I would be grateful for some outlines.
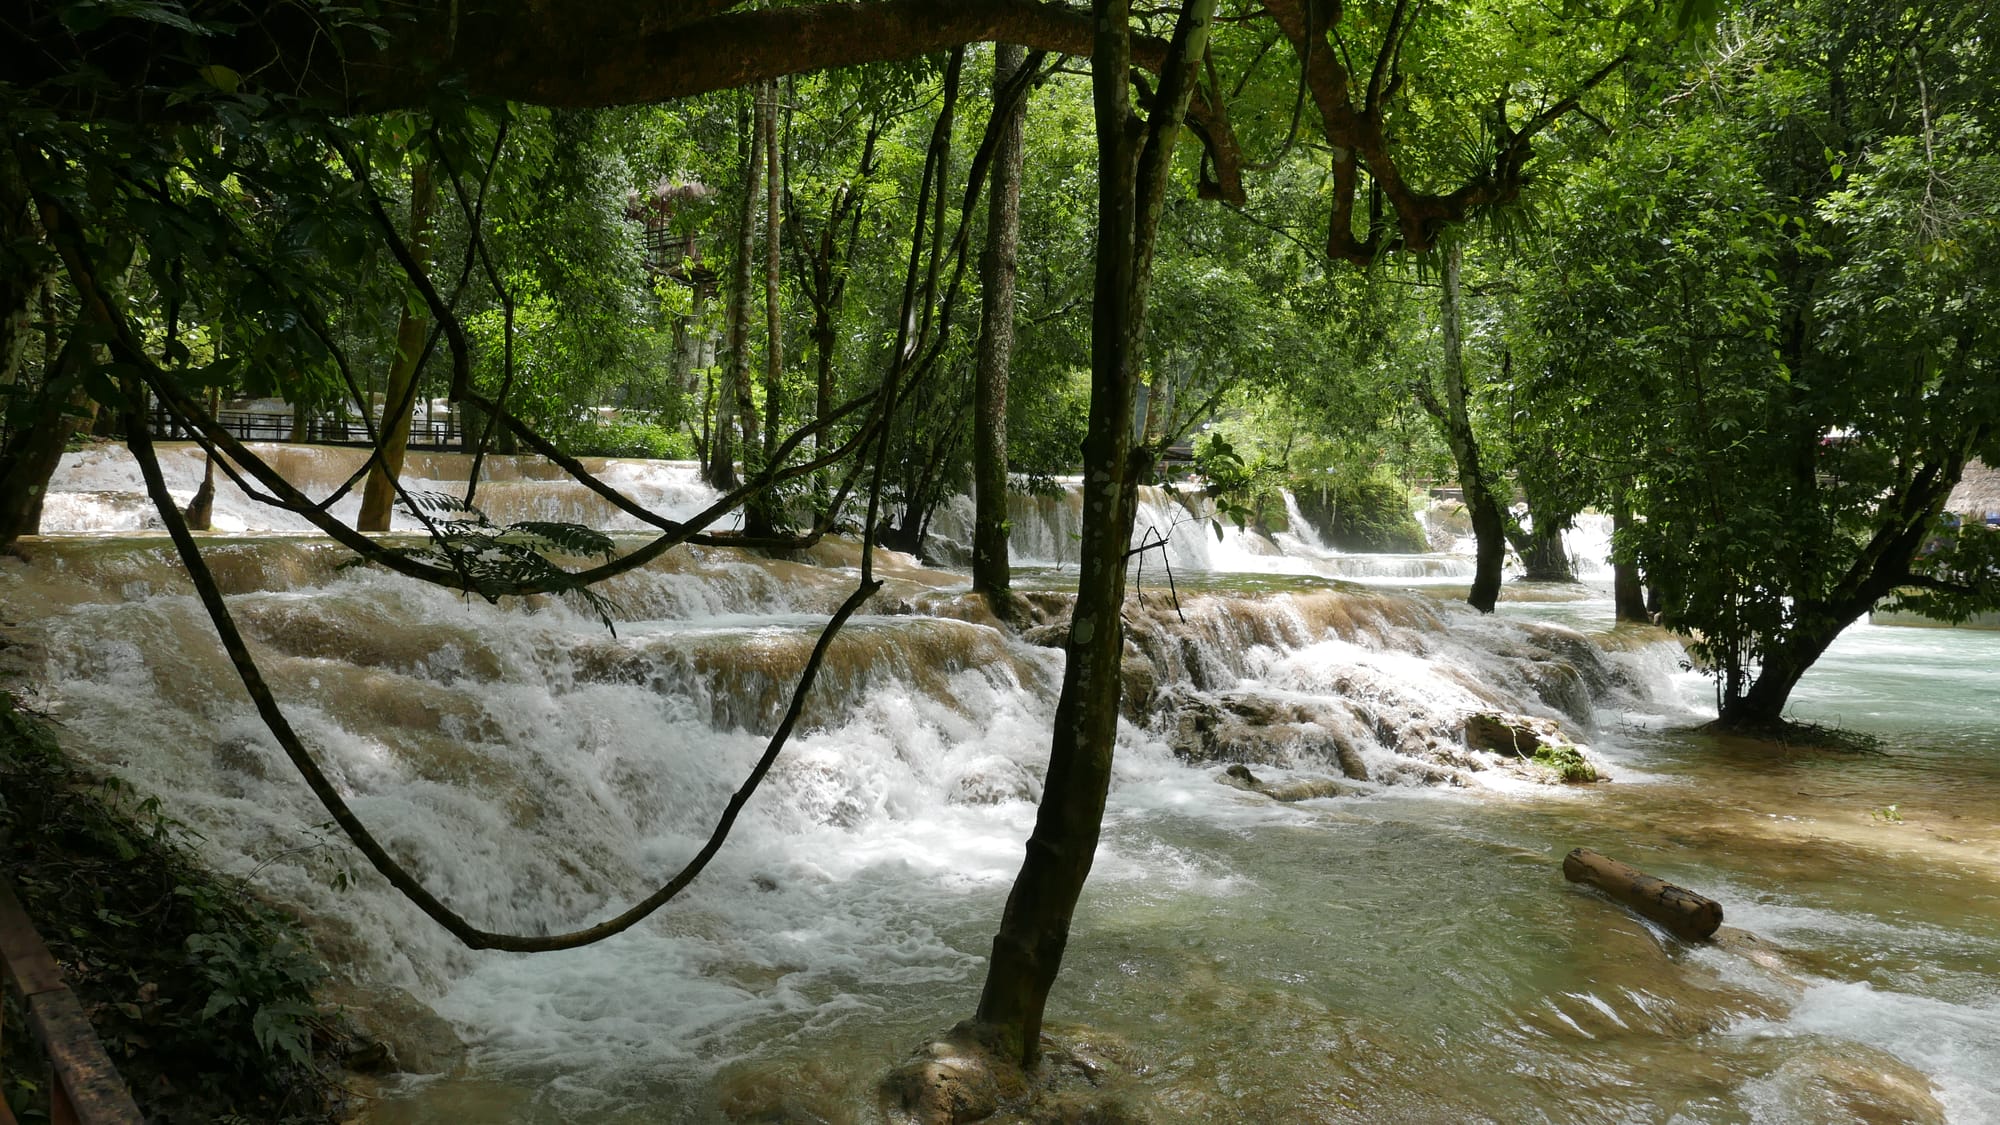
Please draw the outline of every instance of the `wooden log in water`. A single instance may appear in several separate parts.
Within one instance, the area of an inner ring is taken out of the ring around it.
[[[1647,918],[1658,923],[1677,936],[1689,941],[1708,941],[1722,923],[1722,907],[1715,901],[1584,848],[1576,848],[1563,860],[1563,872],[1568,881],[1588,883]]]

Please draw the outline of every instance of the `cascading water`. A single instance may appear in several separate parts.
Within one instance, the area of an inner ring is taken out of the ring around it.
[[[1145,1069],[1138,1082],[1167,1121],[1596,1120],[2000,1120],[1987,1075],[2000,1071],[2000,943],[1976,899],[2000,894],[2000,838],[1987,811],[2000,790],[1990,652],[1945,659],[1959,639],[1863,627],[1829,657],[1836,682],[1804,702],[1903,739],[1889,758],[1815,764],[1679,734],[1706,697],[1658,633],[1609,628],[1608,602],[1590,592],[1481,617],[1447,600],[1325,583],[1327,553],[1292,535],[1277,556],[1217,541],[1205,522],[1181,524],[1168,543],[1191,582],[1177,609],[1152,582],[1127,612],[1135,643],[1107,826],[1050,1015],[1126,1041]],[[419,1013],[382,1032],[447,1076],[389,1086],[370,1121],[870,1120],[874,1079],[908,1046],[965,1015],[1039,795],[1061,655],[998,629],[956,577],[884,558],[889,585],[837,641],[800,733],[708,872],[651,922],[584,951],[528,956],[464,951],[384,885],[340,842],[255,717],[162,539],[124,534],[32,540],[0,569],[12,657],[41,682],[72,746],[201,830],[209,858],[298,910],[379,1011]],[[851,548],[830,543],[805,562],[686,550],[614,584],[618,635],[554,599],[493,606],[340,562],[317,538],[214,536],[209,552],[281,701],[358,811],[440,896],[483,926],[539,933],[599,919],[651,888],[691,855],[761,747],[818,627],[851,586]],[[1584,843],[1717,896],[1737,923],[1791,951],[1772,963],[1731,947],[1690,951],[1559,880],[1554,862]],[[1538,714],[1587,734],[1617,780],[1581,790],[1536,786],[1456,743],[1456,722],[1472,708]],[[1913,654],[1963,688],[1942,741],[1897,734],[1934,725],[1871,670]],[[109,527],[144,523],[119,458],[94,451],[57,483],[99,493]],[[1016,541],[1042,564],[1065,564],[1067,501],[1017,500]],[[1222,761],[1243,759],[1266,780],[1335,777],[1344,796],[1289,803],[1216,783]],[[708,495],[681,469],[635,464],[629,478],[691,511]],[[320,491],[345,478],[348,454],[295,452],[287,470]],[[1029,569],[1019,579],[1037,605],[1059,604],[1062,570]],[[1171,525],[1188,507],[1152,493],[1148,517]]]
[[[135,463],[119,448],[105,446],[65,454],[45,504],[41,531],[51,535],[116,533],[159,527]],[[535,520],[581,523],[609,530],[642,530],[646,525],[570,482],[560,468],[537,457],[487,456],[475,503],[497,524]],[[698,467],[688,463],[586,457],[583,462],[591,472],[662,515],[687,519],[716,498],[700,481]],[[366,449],[253,443],[249,446],[312,498],[321,499],[339,488],[367,461]],[[218,469],[213,525],[216,532],[308,532],[313,528],[304,518],[251,499]],[[463,494],[472,459],[468,454],[413,452],[407,456],[402,482],[408,491]],[[161,443],[162,472],[174,497],[185,506],[203,478],[204,454],[188,443]],[[334,516],[351,526],[359,512],[361,490],[358,485],[329,509]],[[394,530],[422,530],[419,521],[399,508],[392,517]]]

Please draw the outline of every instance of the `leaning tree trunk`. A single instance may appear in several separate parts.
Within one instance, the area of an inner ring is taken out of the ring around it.
[[[1896,492],[1878,501],[1878,510],[1894,515],[1879,526],[1828,597],[1793,597],[1793,610],[1785,633],[1766,642],[1756,674],[1742,692],[1727,692],[1715,725],[1722,729],[1753,731],[1778,724],[1794,688],[1841,632],[1914,576],[1914,565],[1947,499],[1960,480],[1970,451],[1984,442],[1986,429],[1981,426],[1957,448],[1945,452],[1940,459],[1919,466]]]
[[[1008,520],[1007,398],[1015,329],[1015,296],[1024,142],[1025,99],[1002,120],[994,154],[985,250],[981,259],[982,314],[975,376],[974,445],[975,515],[973,537],[972,587],[997,608],[1004,607],[1010,587]],[[1026,59],[1024,47],[1002,44],[995,49],[994,96],[998,98]]]
[[[411,427],[419,363],[429,330],[429,317],[406,306],[398,322],[395,351],[385,389],[382,426],[378,433],[379,455],[368,476],[355,529],[366,532],[390,531],[397,479],[402,471]],[[410,251],[420,263],[427,259],[435,191],[428,158],[418,157],[412,170],[409,233]]]
[[[1068,632],[1064,678],[1054,723],[1050,762],[1035,828],[1002,917],[976,1018],[1009,1053],[1027,1065],[1037,1058],[1044,1008],[1063,956],[1076,903],[1095,855],[1109,783],[1119,704],[1123,631],[1120,617],[1139,485],[1151,466],[1150,450],[1131,445],[1131,417],[1143,355],[1147,291],[1153,247],[1173,155],[1207,37],[1215,0],[1183,0],[1150,122],[1128,132],[1132,116],[1128,87],[1131,53],[1129,0],[1097,0],[1092,70],[1098,149],[1099,202],[1092,330],[1092,397],[1083,449],[1085,507],[1077,599]]]
[[[1809,633],[1796,633],[1777,649],[1766,653],[1755,675],[1741,695],[1724,701],[1715,725],[1724,729],[1751,731],[1772,726],[1780,721],[1790,695],[1805,674],[1844,628],[1863,613],[1865,608],[1838,622],[1812,626]]]
[[[36,408],[27,413],[28,423],[18,428],[0,451],[0,551],[7,551],[19,537],[38,533],[47,490],[70,438],[91,424],[91,405],[76,378],[80,366],[88,360],[88,345],[74,334],[46,366],[43,384],[35,398]],[[75,390],[64,396],[59,388],[74,384]]]
[[[1476,543],[1475,572],[1467,602],[1484,614],[1492,612],[1497,600],[1507,544],[1507,518],[1481,462],[1481,451],[1470,421],[1461,337],[1460,280],[1463,250],[1454,241],[1445,252],[1441,316],[1443,333],[1445,401],[1441,404],[1427,387],[1419,386],[1418,400],[1440,425],[1457,469]]]

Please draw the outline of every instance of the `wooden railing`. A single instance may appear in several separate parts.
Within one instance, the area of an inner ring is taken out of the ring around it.
[[[220,426],[241,441],[284,442],[292,440],[295,430],[292,416],[259,412],[223,410],[215,416]],[[313,415],[298,436],[305,442],[319,444],[369,445],[367,429],[360,421],[317,415]],[[462,434],[456,417],[429,418],[421,415],[412,421],[407,444],[409,448],[423,450],[455,450],[462,445]],[[190,438],[194,435],[167,411],[156,407],[150,414],[150,432],[157,438],[174,441]]]
[[[0,881],[0,955],[7,989],[20,998],[28,1027],[50,1064],[49,1100],[51,1125],[143,1125],[144,1119],[99,1042],[79,1001],[62,980],[59,969],[7,882]],[[14,1125],[14,1118],[0,1097],[0,1125]]]

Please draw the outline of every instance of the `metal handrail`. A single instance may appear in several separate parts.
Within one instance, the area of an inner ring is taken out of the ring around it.
[[[50,1084],[50,1118],[53,1125],[143,1125],[144,1119],[98,1039],[76,995],[62,981],[60,970],[10,887],[0,879],[0,964],[4,964],[5,986],[21,997],[27,1025],[47,1055],[54,1080]],[[11,1121],[11,1115],[0,1100],[0,1123]]]
[[[217,413],[216,422],[240,441],[291,442],[295,431],[294,421],[290,416],[259,412],[223,410]],[[314,444],[369,445],[367,427],[358,421],[316,415],[310,418],[300,435],[302,441]],[[440,419],[412,419],[407,446],[411,449],[447,450],[460,448],[463,434],[456,417]],[[149,415],[149,432],[155,437],[164,440],[188,439],[195,435],[165,409],[155,408]]]

